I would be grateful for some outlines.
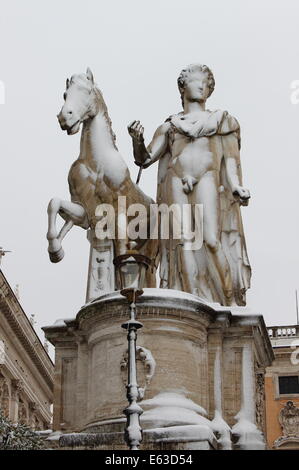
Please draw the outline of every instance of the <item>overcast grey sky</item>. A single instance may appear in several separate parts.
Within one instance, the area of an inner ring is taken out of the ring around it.
[[[75,316],[85,298],[89,247],[84,229],[74,228],[64,242],[65,259],[55,266],[48,260],[46,235],[47,225],[46,208],[51,197],[69,198],[67,176],[70,165],[78,156],[80,135],[68,136],[60,130],[56,117],[62,103],[66,77],[91,67],[108,106],[119,148],[131,171],[132,178],[136,179],[137,169],[133,163],[131,143],[126,127],[136,117],[144,123],[146,140],[150,139],[154,131],[170,114],[180,111],[180,101],[175,81],[181,69],[189,63],[200,62],[209,65],[215,74],[216,89],[208,104],[209,109],[225,109],[238,118],[241,125],[244,186],[250,189],[252,196],[249,206],[242,209],[248,250],[253,271],[252,286],[248,295],[248,307],[265,315],[266,324],[287,324],[296,322],[295,289],[299,288],[298,197],[299,151],[299,107],[290,103],[290,83],[299,78],[299,2],[292,0],[252,0],[248,2],[237,0],[149,0],[87,0],[83,1],[73,0],[12,0],[0,2],[0,78],[6,85],[6,103],[0,106],[0,155],[1,159],[0,204],[0,245],[13,251],[3,259],[2,269],[12,286],[20,284],[21,303],[27,313],[36,315],[38,333],[41,326],[51,324],[58,318]],[[143,172],[141,187],[148,194],[155,196],[157,165]]]

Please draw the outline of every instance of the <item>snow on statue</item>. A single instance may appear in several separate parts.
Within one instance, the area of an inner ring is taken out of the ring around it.
[[[125,162],[117,148],[107,107],[102,94],[95,82],[91,71],[88,67],[86,74],[77,74],[66,80],[66,90],[64,94],[64,104],[60,112],[57,116],[62,130],[67,131],[67,135],[74,135],[79,131],[82,123],[82,130],[79,157],[75,160],[70,169],[68,179],[71,198],[71,202],[55,198],[50,201],[48,208],[48,230],[47,235],[50,260],[54,263],[61,261],[65,255],[61,242],[74,225],[91,230],[93,234],[98,220],[96,215],[98,206],[102,204],[109,204],[118,216],[118,199],[124,197],[128,206],[139,203],[145,208],[145,219],[151,218],[150,206],[154,201],[143,193],[141,189],[131,180],[129,171]],[[157,251],[157,240],[147,239],[138,239],[136,249],[154,261]],[[125,237],[113,239],[114,257],[125,252],[128,239]],[[147,272],[146,287],[156,287],[155,268],[154,264]],[[63,218],[64,224],[60,231],[56,228],[56,221],[58,213]],[[105,264],[105,259],[99,259],[99,263]],[[97,265],[96,270],[101,271]]]
[[[144,143],[143,128],[139,121],[134,121],[128,129],[133,141],[134,156],[136,163],[146,168],[159,159],[157,202],[170,204],[203,204],[203,246],[197,250],[184,250],[188,241],[183,232],[181,239],[160,240],[160,252],[161,260],[160,269],[161,287],[183,290],[200,296],[207,300],[219,302],[223,305],[246,305],[245,294],[250,284],[251,271],[247,254],[240,210],[240,205],[247,205],[250,197],[249,191],[243,187],[240,162],[240,128],[236,119],[225,111],[210,111],[205,108],[206,100],[214,90],[215,82],[211,71],[206,65],[194,64],[182,70],[178,80],[178,84],[183,106],[183,111],[170,117],[157,129],[151,142],[147,148]]]

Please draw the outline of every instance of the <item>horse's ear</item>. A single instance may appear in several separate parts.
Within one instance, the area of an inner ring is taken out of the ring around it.
[[[88,79],[92,82],[93,85],[94,83],[94,79],[93,74],[90,68],[88,67],[86,71],[86,75]]]
[[[68,89],[70,84],[70,81],[67,77],[66,84],[66,89]]]

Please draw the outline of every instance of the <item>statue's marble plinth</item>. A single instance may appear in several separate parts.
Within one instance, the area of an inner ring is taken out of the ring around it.
[[[230,308],[208,303],[193,295],[173,290],[147,289],[137,305],[137,316],[144,326],[138,333],[137,348],[137,365],[141,404],[144,411],[141,417],[141,423],[144,433],[141,449],[264,448],[263,434],[265,429],[263,380],[265,368],[272,362],[273,355],[271,346],[262,316],[249,313],[244,307]],[[55,347],[54,431],[61,432],[60,446],[77,448],[126,449],[123,437],[125,422],[123,410],[126,406],[127,348],[126,332],[120,326],[128,316],[128,303],[116,292],[104,296],[82,307],[75,319],[60,320],[52,326],[43,328],[47,338]]]

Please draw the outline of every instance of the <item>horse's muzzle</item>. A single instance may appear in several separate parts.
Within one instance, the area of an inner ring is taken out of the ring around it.
[[[57,118],[59,122],[60,126],[62,130],[67,130],[68,126],[66,120],[62,114],[61,111],[57,116]]]

